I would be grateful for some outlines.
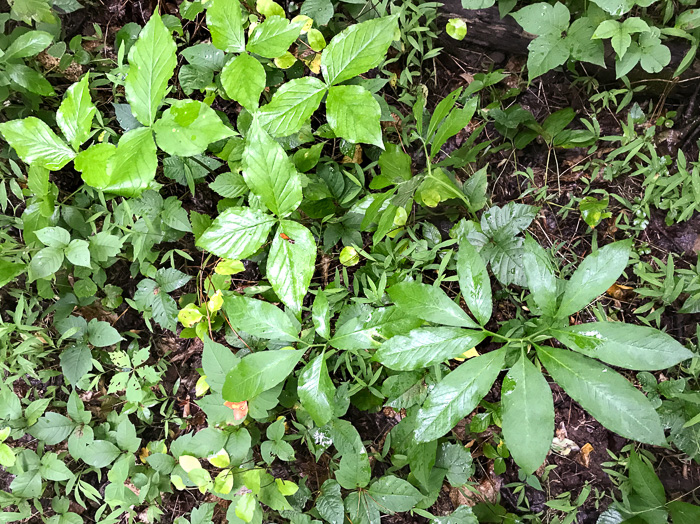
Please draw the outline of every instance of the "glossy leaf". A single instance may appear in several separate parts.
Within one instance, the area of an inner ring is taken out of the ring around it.
[[[203,340],[202,367],[208,384],[214,392],[220,392],[222,391],[226,376],[230,370],[236,367],[240,361],[228,347],[213,341],[206,336]]]
[[[672,519],[674,524],[695,524],[700,521],[700,507],[695,505],[680,501],[671,501],[667,506],[671,513]]]
[[[301,180],[292,162],[288,157],[282,147],[274,140],[268,134],[261,126],[259,121],[255,119],[248,133],[244,154],[244,164],[243,175],[246,183],[253,193],[259,196],[265,206],[277,216],[283,217],[289,214],[297,208],[301,202],[302,198]]]
[[[325,357],[325,353],[321,353],[307,364],[299,376],[298,389],[298,395],[302,405],[313,419],[315,424],[319,427],[323,426],[329,422],[333,415],[334,409],[333,401],[335,395],[336,389],[328,373]]]
[[[314,300],[312,308],[312,317],[315,329],[318,334],[325,339],[330,338],[330,310],[327,296],[322,290],[318,290],[316,297]],[[2,261],[0,261],[0,276],[2,269]]]
[[[0,132],[4,138],[15,150],[17,154],[25,163],[34,165],[54,171],[62,168],[76,156],[75,152],[64,143],[43,121],[33,117],[0,123]]]
[[[266,81],[266,74],[264,68],[260,62],[249,54],[243,53],[226,63],[220,75],[221,83],[228,96],[240,104],[249,111],[255,111],[258,107],[260,96],[265,87]]]
[[[282,220],[276,232],[268,255],[266,268],[267,276],[278,298],[295,314],[299,314],[314,272],[317,249],[313,234],[304,226],[300,223],[288,220]]]
[[[490,280],[486,266],[478,251],[468,240],[462,239],[459,244],[459,249],[457,255],[457,273],[462,294],[467,305],[482,326],[488,322],[492,313],[492,297]]]
[[[397,306],[407,314],[435,323],[449,326],[475,328],[479,327],[459,306],[452,301],[442,289],[426,284],[410,281],[392,286],[387,290],[391,298]]]
[[[218,216],[212,225],[198,239],[196,245],[201,248],[223,258],[238,260],[252,256],[263,244],[267,238],[270,230],[275,222],[275,218],[258,210],[246,207],[234,207],[226,210]]]
[[[280,87],[273,96],[270,103],[261,108],[258,117],[262,127],[273,137],[284,137],[297,133],[318,108],[326,92],[326,85],[318,79],[313,77],[304,77],[291,80]]]
[[[43,31],[29,31],[15,38],[7,48],[0,60],[4,62],[12,60],[34,56],[48,47],[53,40],[53,36],[47,32]]]
[[[450,373],[432,389],[427,399],[419,411],[416,420],[415,439],[420,442],[427,442],[438,439],[451,430],[458,422],[472,411],[489,391],[502,368],[505,356],[505,348],[466,361]]]
[[[350,350],[379,348],[382,342],[393,336],[407,332],[421,325],[423,321],[397,307],[385,307],[376,309],[362,315],[355,316],[336,329],[334,336],[328,342],[337,349]]]
[[[524,242],[523,265],[527,283],[535,303],[544,315],[551,316],[555,315],[557,308],[557,300],[558,296],[557,285],[557,281],[550,261],[544,249],[531,236],[527,235]]]
[[[631,385],[625,378],[606,366],[590,358],[565,350],[548,347],[537,347],[537,353],[540,360],[554,380],[563,388],[570,397],[576,401],[604,426],[626,438],[649,444],[664,446],[666,441],[659,416],[645,396]]]
[[[224,307],[232,327],[261,338],[290,342],[298,340],[299,325],[294,323],[282,310],[270,303],[255,299],[242,296],[233,296],[225,298]]]
[[[596,322],[572,326],[554,332],[555,337],[568,347],[592,358],[596,358],[614,366],[628,369],[653,371],[671,367],[693,357],[693,353],[667,334],[653,328],[617,322]]]
[[[582,309],[612,286],[622,273],[627,265],[631,247],[631,240],[609,244],[589,255],[584,259],[568,281],[557,313],[558,317],[565,317],[573,314]]]
[[[358,75],[362,74],[379,65],[383,59],[398,30],[398,19],[396,15],[378,18],[348,27],[332,39],[322,54],[321,71],[328,86],[343,82]]]
[[[155,12],[142,30],[137,40],[129,51],[129,62],[130,66],[125,85],[125,93],[133,114],[144,126],[149,126],[155,122],[156,113],[162,102],[166,93],[169,81],[173,75],[177,63],[176,52],[176,45],[169,30],[164,24],[159,14]]]
[[[89,87],[89,76],[85,75],[82,80],[74,84],[68,89],[65,97],[56,114],[56,120],[64,135],[75,151],[77,151],[80,145],[86,141],[90,134],[93,119],[97,110],[91,99]]]
[[[252,53],[257,54],[266,58],[275,58],[280,57],[286,53],[291,45],[298,37],[302,28],[305,23],[304,19],[290,22],[284,18],[277,16],[273,16],[268,18],[262,23],[256,26],[251,35],[246,46],[246,50]]]
[[[205,152],[209,144],[234,135],[233,131],[224,124],[214,110],[204,103],[194,100],[179,100],[174,102],[172,106],[164,112],[162,116],[153,126],[158,146],[169,155],[185,157],[198,155]]]
[[[360,86],[346,85],[330,87],[326,101],[328,122],[337,137],[341,137],[352,143],[368,143],[383,148],[383,142],[380,122],[381,116],[381,108],[370,92]]]
[[[237,53],[243,52],[245,47],[245,41],[242,20],[242,14],[239,0],[212,0],[208,5],[206,17],[207,25],[211,34],[213,44],[219,49],[226,52]]]
[[[516,462],[527,474],[531,474],[543,464],[549,451],[554,434],[554,408],[551,390],[544,376],[523,353],[504,379],[501,391],[501,400],[503,411],[503,433],[508,449]]]
[[[384,342],[373,358],[392,370],[407,371],[425,368],[460,356],[480,343],[486,336],[485,332],[446,327],[427,327],[412,330],[408,335],[397,335]]]
[[[222,391],[222,395],[225,400],[232,402],[240,402],[250,400],[256,397],[262,392],[272,388],[287,378],[303,355],[303,351],[285,350],[268,350],[249,354],[242,359],[238,365],[227,374]]]

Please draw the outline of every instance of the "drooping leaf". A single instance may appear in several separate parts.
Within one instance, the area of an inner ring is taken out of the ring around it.
[[[14,148],[18,155],[25,163],[36,165],[54,171],[62,168],[76,156],[75,152],[70,148],[42,121],[34,117],[29,117],[24,119],[0,123],[0,132],[8,143]]]
[[[596,322],[571,326],[554,332],[555,337],[571,349],[593,358],[596,358],[614,366],[629,369],[654,371],[668,368],[693,357],[693,353],[667,334],[647,326],[640,326],[618,322]]]
[[[224,124],[214,110],[204,103],[194,100],[179,100],[174,102],[172,106],[164,112],[162,116],[153,126],[158,146],[168,154],[184,157],[198,155],[204,152],[210,144],[231,136],[235,133]]]
[[[240,104],[249,111],[253,111],[258,108],[259,100],[261,94],[265,87],[266,81],[266,76],[264,68],[260,62],[247,53],[243,53],[226,63],[221,73],[221,82],[228,96]]]
[[[421,319],[439,324],[450,326],[473,328],[479,327],[459,306],[452,301],[442,289],[422,283],[408,281],[392,286],[387,290],[391,298],[397,306],[407,314]]]
[[[453,428],[460,419],[468,415],[488,392],[502,368],[506,356],[503,348],[466,361],[450,373],[432,389],[426,401],[417,414],[416,427],[414,434],[416,440],[420,442],[427,442],[438,439]]]
[[[267,134],[258,120],[254,120],[248,132],[244,154],[244,166],[243,175],[246,183],[254,194],[259,196],[267,208],[279,217],[284,217],[296,209],[301,202],[302,198],[301,180],[293,164],[281,146]]]
[[[176,46],[169,29],[165,26],[159,14],[155,12],[142,30],[137,40],[131,48],[128,57],[130,66],[125,85],[125,93],[134,115],[144,126],[151,126],[156,120],[156,113],[161,104],[166,93],[167,87],[177,65]]]
[[[298,222],[287,220],[282,220],[274,236],[268,256],[266,270],[268,278],[276,294],[282,302],[296,314],[300,313],[304,297],[306,296],[315,268],[315,261],[317,250],[313,235],[307,228]]]
[[[531,474],[542,465],[549,451],[554,433],[554,409],[551,390],[542,374],[523,353],[504,379],[501,392],[501,399],[503,411],[503,434],[510,452],[516,462],[527,474]]]
[[[482,326],[489,321],[492,311],[492,299],[490,278],[484,262],[479,253],[468,240],[462,239],[459,244],[459,250],[457,256],[457,272],[462,294],[467,305]]]
[[[336,389],[328,373],[325,358],[325,352],[322,353],[309,362],[302,371],[299,377],[298,388],[298,395],[303,407],[306,409],[318,427],[322,427],[329,422],[333,415],[334,409],[333,403]]]
[[[343,86],[334,86],[329,89],[326,105],[328,122],[337,137],[341,137],[353,143],[367,143],[383,148],[383,142],[380,122],[381,116],[381,108],[370,92],[360,86],[345,85]]]
[[[294,323],[282,310],[270,303],[255,299],[239,296],[226,297],[224,307],[232,327],[261,338],[292,342],[298,339],[299,326]]]
[[[242,53],[245,48],[245,40],[242,22],[242,15],[239,0],[213,0],[208,4],[206,17],[207,25],[211,33],[213,45],[223,51],[233,53]]]
[[[304,77],[293,79],[283,85],[275,92],[270,103],[262,107],[258,115],[261,126],[273,137],[285,137],[297,133],[309,119],[319,106],[327,88],[319,79],[312,77]]]
[[[380,64],[393,40],[398,29],[398,19],[396,15],[378,18],[348,27],[332,39],[322,54],[321,70],[325,80],[329,86],[339,83],[366,72]]]
[[[604,426],[626,438],[654,445],[665,445],[666,441],[659,416],[645,396],[631,385],[627,380],[610,368],[585,356],[565,350],[548,347],[537,347],[537,353],[540,360],[554,380],[576,401]]]
[[[231,402],[240,402],[250,400],[267,390],[272,388],[287,378],[303,355],[303,351],[287,350],[268,350],[250,354],[241,359],[237,366],[227,374],[222,391],[223,398]]]
[[[246,207],[228,208],[216,218],[214,222],[198,239],[196,245],[201,248],[223,258],[238,260],[249,257],[255,253],[264,243],[275,221],[274,217],[257,210]]]
[[[399,371],[408,371],[425,368],[431,365],[461,356],[482,341],[486,336],[486,332],[447,327],[427,327],[412,330],[408,335],[397,335],[382,344],[375,354],[374,359],[391,369]]]
[[[568,281],[557,313],[558,317],[565,317],[573,314],[584,308],[592,301],[612,286],[622,273],[627,265],[631,248],[631,240],[617,242],[606,245],[584,259]]]
[[[75,151],[77,151],[80,145],[87,140],[89,136],[94,116],[97,110],[90,97],[89,82],[89,75],[85,75],[82,80],[72,85],[67,91],[65,97],[56,113],[56,120],[64,135]]]

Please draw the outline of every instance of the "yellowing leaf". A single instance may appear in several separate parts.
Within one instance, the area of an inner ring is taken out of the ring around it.
[[[228,454],[225,449],[221,449],[220,451],[213,455],[207,457],[208,462],[214,466],[218,468],[225,468],[229,466],[230,462],[230,458]]]
[[[184,470],[188,473],[196,469],[203,469],[198,459],[195,457],[187,455],[183,455],[179,457],[178,461],[183,470]]]

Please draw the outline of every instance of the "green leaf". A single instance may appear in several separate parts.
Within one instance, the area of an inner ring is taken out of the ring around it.
[[[11,262],[0,258],[0,287],[4,287],[11,282],[25,271],[26,265],[22,263]]]
[[[151,126],[156,120],[156,113],[161,104],[166,93],[169,81],[173,75],[177,63],[176,52],[176,45],[169,30],[164,24],[159,14],[155,11],[150,19],[141,31],[137,40],[130,49],[128,58],[130,66],[125,85],[125,93],[133,114],[144,126]]]
[[[65,255],[68,260],[75,265],[89,268],[91,267],[90,258],[89,244],[87,241],[80,239],[73,239],[65,250]]]
[[[399,371],[408,371],[425,368],[431,365],[459,357],[477,345],[486,337],[486,333],[482,331],[474,331],[457,328],[441,327],[416,328],[406,335],[397,335],[384,342],[375,354],[374,359],[391,369]]]
[[[343,138],[353,143],[366,143],[375,145],[383,149],[383,142],[380,122],[381,118],[381,108],[371,93],[361,86],[345,85],[343,86],[334,86],[329,89],[326,105],[327,109],[327,119],[336,136]]]
[[[566,40],[570,53],[571,58],[575,60],[587,62],[605,67],[604,46],[602,41],[592,39],[596,28],[594,23],[589,17],[582,17],[574,20],[567,31]]]
[[[32,280],[49,277],[61,269],[64,258],[64,253],[62,248],[47,247],[41,250],[34,255],[31,260],[29,266],[31,273]]]
[[[492,298],[490,278],[484,262],[478,252],[467,239],[461,239],[457,256],[457,273],[462,294],[467,305],[482,326],[489,321],[492,311]]]
[[[345,454],[341,458],[340,467],[335,473],[335,477],[337,481],[343,488],[351,490],[358,488],[364,488],[369,484],[371,477],[371,468],[368,456],[364,448],[356,455]]]
[[[446,26],[446,31],[449,36],[454,39],[459,41],[463,40],[467,33],[467,27],[466,23],[463,19],[455,18],[450,18]]]
[[[529,475],[538,469],[544,462],[549,451],[554,434],[554,409],[551,390],[544,376],[523,353],[504,379],[501,391],[501,399],[503,411],[502,422],[503,433],[509,451],[518,465]]]
[[[60,361],[62,371],[69,384],[75,387],[78,383],[93,367],[92,360],[92,355],[89,347],[83,344],[78,344],[65,349],[61,354]]]
[[[267,260],[266,273],[276,295],[291,311],[298,315],[301,311],[302,304],[307,292],[314,272],[317,249],[313,235],[306,227],[294,221],[282,220],[273,239]]]
[[[334,37],[324,51],[322,55],[321,68],[325,81],[329,86],[337,84],[364,73],[377,66],[381,63],[398,30],[398,18],[396,14],[388,17],[378,18],[350,26]]]
[[[348,520],[354,524],[381,524],[381,516],[376,502],[363,490],[353,491],[345,498],[344,505],[348,516]]]
[[[227,209],[217,217],[213,224],[204,232],[196,242],[197,246],[220,257],[237,260],[249,257],[255,253],[263,244],[267,238],[269,232],[275,222],[275,218],[255,209],[244,207],[235,207]]]
[[[25,163],[39,166],[52,171],[61,169],[76,156],[75,152],[71,149],[42,121],[34,117],[29,117],[24,119],[0,123],[0,131],[5,139],[15,150],[17,154]]]
[[[4,55],[0,57],[0,61],[5,62],[17,59],[24,58],[36,55],[50,45],[53,39],[52,35],[44,31],[29,31],[14,39],[5,51]]]
[[[89,76],[87,73],[80,82],[75,83],[68,88],[65,97],[56,113],[56,120],[64,135],[75,151],[78,151],[79,147],[87,140],[90,134],[93,119],[97,110],[95,106],[92,102],[89,87]]]
[[[227,401],[236,402],[251,400],[264,391],[272,388],[287,378],[303,355],[304,351],[286,350],[267,350],[246,355],[235,368],[228,372],[222,391],[222,395]]]
[[[536,304],[543,314],[549,316],[554,316],[557,309],[557,300],[558,296],[557,287],[557,280],[552,267],[550,259],[544,249],[529,235],[527,235],[524,242],[523,265],[524,272],[526,276],[528,287]]]
[[[266,85],[266,74],[264,68],[260,62],[249,54],[244,53],[226,63],[221,73],[220,77],[221,83],[228,96],[240,104],[249,111],[255,111],[258,107],[260,96]]]
[[[572,326],[553,332],[554,336],[569,348],[592,358],[596,358],[614,366],[628,369],[652,371],[666,369],[694,357],[692,353],[669,335],[653,328],[617,322],[595,322]]]
[[[610,368],[587,357],[569,351],[548,347],[537,347],[537,353],[540,360],[554,380],[565,390],[568,395],[578,403],[604,426],[626,438],[654,445],[666,446],[666,441],[659,416],[645,396],[631,385],[627,380]]]
[[[212,0],[208,5],[206,17],[207,26],[210,30],[213,44],[219,49],[226,52],[235,53],[242,53],[245,48],[245,40],[242,22],[242,15],[239,0]]]
[[[335,349],[351,350],[379,348],[381,343],[393,336],[405,333],[421,325],[422,321],[400,309],[396,307],[386,307],[372,310],[361,315],[357,315],[346,322],[337,330],[329,342]]]
[[[308,412],[318,427],[323,426],[329,422],[333,415],[334,409],[333,403],[336,389],[328,373],[325,358],[325,352],[322,353],[309,362],[304,368],[299,376],[298,387],[298,396],[303,406]]]
[[[439,447],[435,463],[435,467],[445,469],[447,480],[455,487],[465,485],[474,472],[474,467],[471,453],[462,445],[458,443],[442,442]]]
[[[403,311],[407,314],[427,321],[449,326],[475,328],[480,328],[458,305],[453,302],[441,288],[412,281],[408,281],[392,286],[387,290],[393,302]]]
[[[700,521],[700,507],[698,506],[680,501],[673,501],[668,503],[667,507],[671,513],[672,520],[674,524],[695,524]]]
[[[42,492],[42,485],[40,473],[38,469],[33,469],[21,473],[12,480],[10,487],[13,495],[29,499],[41,496]],[[17,518],[12,520],[16,522]]]
[[[36,231],[35,233],[40,242],[46,246],[53,248],[57,248],[64,249],[70,244],[70,233],[62,227],[46,227]]]
[[[640,64],[645,71],[653,74],[661,72],[671,61],[671,52],[669,48],[661,43],[660,38],[651,32],[645,32],[640,35],[639,40],[639,44],[641,53]]]
[[[575,313],[582,309],[612,286],[622,273],[627,265],[631,247],[631,240],[606,245],[584,259],[567,283],[557,314],[560,317],[566,317]]]
[[[153,126],[158,146],[168,154],[182,157],[198,155],[206,151],[209,144],[234,135],[233,131],[224,124],[214,110],[204,103],[194,100],[179,100],[174,102],[172,106],[164,112],[162,116]]]
[[[476,110],[479,99],[478,97],[470,97],[463,108],[454,108],[437,128],[437,132],[432,140],[430,152],[431,159],[435,157],[447,140],[458,133],[468,125]]]
[[[206,336],[203,340],[202,367],[208,384],[214,392],[221,392],[224,384],[226,375],[239,364],[240,358],[236,357],[228,347],[213,341]]]
[[[111,326],[108,322],[98,320],[93,318],[88,324],[87,333],[89,343],[96,347],[108,347],[119,343],[123,338],[116,329]]]
[[[21,88],[44,97],[55,95],[53,87],[43,75],[35,70],[21,63],[10,63],[5,66],[6,72],[12,82]]]
[[[505,355],[503,348],[466,361],[450,373],[432,389],[426,401],[418,412],[416,422],[415,439],[419,442],[427,442],[438,439],[453,428],[458,421],[469,414],[489,391],[503,366]]]
[[[244,151],[244,166],[243,175],[246,183],[254,194],[259,196],[266,207],[275,214],[280,217],[288,215],[298,207],[302,199],[301,180],[292,162],[288,157],[282,147],[274,140],[268,134],[262,127],[260,122],[256,119],[249,130]],[[230,256],[226,258],[243,258]]]
[[[620,16],[628,12],[638,3],[634,0],[592,0],[596,5],[608,13],[614,16]]]
[[[344,515],[343,500],[341,494],[341,488],[337,481],[333,479],[328,479],[323,483],[319,497],[317,498],[315,506],[322,518],[331,524],[343,524],[344,520]]]
[[[629,478],[631,486],[637,496],[638,494],[648,508],[662,508],[666,503],[666,496],[664,488],[661,482],[650,465],[643,461],[639,456],[636,451],[632,450],[629,459]]]
[[[150,128],[142,127],[126,132],[121,138],[117,147],[104,143],[94,145],[78,155],[75,164],[76,169],[82,173],[82,177],[86,184],[109,193],[130,197],[139,196],[155,178],[158,161],[156,154],[156,147]]]
[[[30,427],[28,431],[34,437],[42,441],[47,445],[55,445],[65,440],[72,432],[76,425],[73,421],[62,415],[52,412],[48,412],[38,420],[37,423]]]
[[[418,189],[418,193],[424,204],[430,207],[435,207],[439,203],[446,200],[455,198],[462,200],[467,206],[471,205],[465,195],[445,173],[441,168],[434,168],[426,176],[420,187]]]
[[[383,513],[387,513],[406,512],[412,509],[423,499],[423,495],[407,481],[396,477],[392,475],[387,475],[374,482],[368,490],[368,493],[380,507]]]
[[[103,468],[111,464],[122,452],[116,446],[107,440],[94,440],[90,445],[85,448],[81,456],[82,460],[89,465],[98,468]]]
[[[288,50],[290,46],[298,37],[306,21],[302,20],[290,22],[284,18],[277,16],[273,16],[266,19],[263,23],[256,26],[249,38],[246,48],[250,53],[254,53],[266,58],[276,58],[285,54]]]
[[[74,475],[61,459],[54,453],[48,453],[41,457],[41,464],[39,471],[42,477],[47,480],[56,481],[63,481],[71,479]]]
[[[567,30],[569,26],[570,13],[567,7],[563,4],[558,2],[553,6],[545,2],[539,2],[534,4],[527,6],[511,14],[524,30],[535,35],[540,35],[553,34],[559,37],[561,33]]]
[[[548,33],[539,36],[528,45],[528,58],[527,62],[528,74],[530,81],[559,66],[564,64],[569,57],[570,51],[567,42],[559,34],[553,33]]]
[[[329,305],[327,296],[322,290],[318,290],[316,297],[314,300],[312,308],[312,317],[315,329],[318,334],[325,339],[330,338],[330,318],[331,318]]]
[[[298,341],[299,326],[294,324],[290,317],[277,307],[270,303],[255,299],[239,296],[226,297],[224,304],[224,308],[234,329],[239,329],[257,337],[288,342]]]
[[[326,85],[318,79],[313,77],[303,77],[297,79],[293,79],[281,86],[274,94],[269,104],[263,106],[257,116],[261,125],[272,137],[285,137],[297,133],[310,118],[319,106],[327,89]]]

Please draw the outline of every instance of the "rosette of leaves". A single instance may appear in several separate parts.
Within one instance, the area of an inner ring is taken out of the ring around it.
[[[491,281],[484,260],[473,244],[463,237],[459,241],[456,266],[462,296],[473,318],[454,302],[438,287],[413,281],[403,282],[388,288],[389,295],[404,316],[418,318],[431,324],[400,333],[379,345],[373,358],[390,369],[406,372],[433,366],[458,357],[488,337],[504,344],[501,348],[470,359],[455,368],[434,386],[415,416],[413,437],[418,443],[435,441],[444,435],[476,407],[504,369],[509,369],[501,385],[503,433],[507,446],[518,465],[529,474],[533,472],[545,461],[554,433],[554,411],[551,392],[542,368],[578,403],[607,428],[627,438],[654,445],[666,446],[663,425],[652,404],[624,377],[611,367],[633,370],[658,370],[670,367],[692,357],[692,353],[668,335],[652,328],[616,322],[597,322],[569,325],[569,319],[608,289],[626,268],[630,252],[631,241],[616,242],[596,250],[584,259],[567,282],[559,279],[546,252],[530,237],[525,238],[521,265],[530,294],[528,302],[534,317],[528,321],[512,321],[495,333],[484,327],[491,321],[492,305]],[[545,344],[551,338],[558,340],[565,348]]]

